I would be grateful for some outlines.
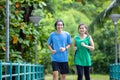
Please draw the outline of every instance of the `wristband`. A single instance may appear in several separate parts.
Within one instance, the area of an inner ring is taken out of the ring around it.
[[[65,47],[66,50],[69,48]]]

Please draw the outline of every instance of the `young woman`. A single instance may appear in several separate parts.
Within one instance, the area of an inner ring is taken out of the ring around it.
[[[74,44],[75,54],[75,58],[74,56],[75,60],[74,58],[76,67],[77,68],[78,78],[77,80],[82,80],[83,74],[84,72],[85,78],[86,80],[90,80],[90,68],[91,64],[90,51],[94,50],[94,43],[92,37],[88,34],[87,27],[85,24],[79,24],[78,29],[79,35],[76,35],[74,39]]]

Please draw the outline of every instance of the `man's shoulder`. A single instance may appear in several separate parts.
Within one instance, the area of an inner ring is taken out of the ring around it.
[[[70,33],[66,31],[64,31],[62,32],[68,35],[70,35]]]
[[[51,32],[50,35],[54,35],[55,33],[56,32]]]

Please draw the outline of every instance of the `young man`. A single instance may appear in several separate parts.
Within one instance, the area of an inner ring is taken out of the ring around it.
[[[57,20],[54,25],[56,30],[57,31],[52,32],[49,37],[48,40],[48,48],[50,49],[51,53],[52,64],[53,74],[53,80],[58,80],[58,74],[59,72],[57,71],[60,71],[61,77],[60,75],[61,80],[66,80],[66,75],[69,71],[68,62],[68,49],[71,45],[71,38],[68,32],[62,30],[62,29],[64,26],[64,22],[61,20]]]

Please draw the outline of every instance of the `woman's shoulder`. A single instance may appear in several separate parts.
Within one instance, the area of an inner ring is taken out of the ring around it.
[[[74,38],[75,39],[79,38],[79,35],[75,35]]]
[[[87,35],[87,38],[91,38],[91,35]]]
[[[92,39],[91,35],[89,35],[85,38],[89,40]]]

